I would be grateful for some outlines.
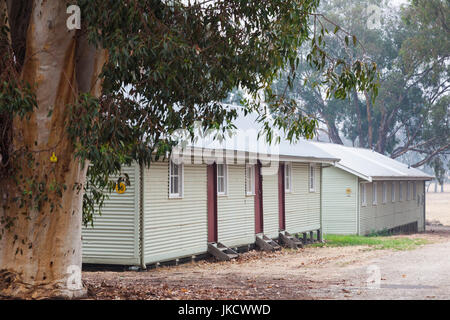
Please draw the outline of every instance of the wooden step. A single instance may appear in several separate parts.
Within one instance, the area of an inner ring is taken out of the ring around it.
[[[279,240],[280,244],[286,247],[294,249],[302,248],[303,246],[303,244],[301,240],[293,236],[287,232],[285,231],[283,231],[279,233]]]
[[[211,242],[213,243],[208,243],[208,252],[216,258],[217,260],[222,261],[229,261],[229,260],[237,258],[239,255],[237,252],[219,242],[220,243]]]
[[[277,242],[263,234],[257,234],[255,243],[258,248],[264,251],[276,251],[281,249],[281,248]]]

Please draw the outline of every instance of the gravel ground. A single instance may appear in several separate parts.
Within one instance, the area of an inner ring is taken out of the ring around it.
[[[389,252],[373,259],[368,259],[361,264],[347,267],[340,270],[341,277],[346,280],[346,284],[331,285],[309,293],[316,298],[335,299],[383,299],[387,300],[408,299],[450,299],[450,227],[430,227],[430,234],[437,236],[437,243],[430,244],[414,250],[409,251]],[[378,273],[380,282],[374,281]]]
[[[90,299],[427,299],[450,298],[450,227],[434,227],[425,233],[407,236],[426,239],[433,242],[417,249],[408,251],[372,250],[365,246],[309,248],[269,253],[254,251],[241,255],[237,260],[229,262],[220,262],[204,261],[172,267],[163,267],[143,272],[83,272],[84,281],[88,289]],[[380,289],[368,289],[367,282],[369,266],[376,266],[381,274]]]

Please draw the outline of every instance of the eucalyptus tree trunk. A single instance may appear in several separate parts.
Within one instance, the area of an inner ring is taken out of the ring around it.
[[[34,1],[9,1],[1,0],[3,5],[7,2],[10,19],[13,48],[21,39],[20,31],[13,26],[28,25],[22,36],[25,47],[25,54],[20,75],[23,80],[33,85],[38,107],[26,118],[14,117],[12,124],[13,132],[12,145],[17,155],[16,175],[0,185],[1,218],[12,223],[8,226],[2,225],[3,233],[0,242],[0,295],[21,298],[72,298],[86,295],[86,290],[80,285],[81,253],[82,193],[74,186],[85,182],[87,165],[83,166],[74,156],[74,147],[66,132],[67,108],[80,92],[90,92],[95,95],[100,95],[101,87],[98,76],[106,56],[105,52],[91,48],[79,30],[68,30],[66,23],[69,16],[66,12],[68,4],[60,0]],[[27,201],[23,207],[14,198],[23,196],[28,187],[35,192],[32,197],[48,197],[39,207]],[[18,11],[17,6],[29,5],[29,15],[11,14]],[[23,21],[13,21],[17,17]]]

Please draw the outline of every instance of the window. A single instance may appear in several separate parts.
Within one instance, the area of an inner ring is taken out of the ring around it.
[[[227,168],[226,164],[217,164],[217,189],[218,195],[226,195],[227,193]]]
[[[415,200],[417,196],[417,188],[415,180],[413,183],[412,181],[413,185],[413,200]]]
[[[373,205],[377,205],[377,184],[378,183],[374,182],[372,184],[372,195]]]
[[[399,182],[399,201],[402,201],[403,199],[403,183],[401,182]]]
[[[366,196],[366,184],[361,184],[361,202],[362,206],[366,206],[367,205]]]
[[[409,181],[405,182],[407,183],[407,194],[406,199],[407,201],[411,200],[411,182]]]
[[[384,205],[387,201],[387,184],[388,183],[384,182],[382,184],[382,202]]]
[[[309,186],[310,192],[315,192],[316,187],[315,174],[315,166],[314,164],[310,164],[309,171],[310,172],[309,177]]]
[[[246,168],[246,195],[254,195],[255,193],[255,166],[253,165],[247,165]]]
[[[284,167],[284,180],[285,192],[291,192],[292,190],[292,175],[291,164],[287,163],[286,163]]]
[[[394,202],[395,202],[395,196],[396,198],[395,193],[395,182],[392,182],[391,189],[391,201]]]
[[[169,176],[169,198],[179,198],[183,196],[183,164],[177,164],[172,161],[170,161]]]

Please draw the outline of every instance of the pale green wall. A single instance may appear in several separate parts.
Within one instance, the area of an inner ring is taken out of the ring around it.
[[[310,192],[309,187],[309,163],[291,163],[292,169],[291,171],[292,175],[292,187],[291,192],[285,192],[285,210],[286,230],[290,233],[298,233],[316,230],[320,229],[320,177],[321,169],[320,164],[315,164],[315,179],[316,187],[314,192]]]
[[[218,241],[228,246],[236,246],[249,244],[255,242],[255,235],[254,196],[247,196],[245,190],[245,165],[227,165],[228,177],[228,191],[227,195],[218,195],[217,199],[218,219]]]
[[[138,227],[139,223],[138,219],[139,201],[139,168],[136,164],[130,167],[122,167],[122,173],[128,174],[130,181],[130,185],[123,194],[119,194],[113,191],[105,202],[101,216],[96,212],[94,219],[94,227],[88,226],[82,228],[82,259],[83,263],[113,264],[134,265],[139,264],[139,232]]]
[[[149,169],[144,169],[144,188],[143,192],[144,204],[144,218],[145,224],[144,235],[145,241],[144,248],[145,260],[146,264],[207,252],[207,176],[206,165],[184,165],[184,193],[183,198],[169,199],[168,162],[154,162]]]
[[[358,189],[358,178],[354,175],[335,167],[327,167],[323,168],[322,211],[323,232],[331,234],[355,234],[358,232],[357,227],[358,220],[357,215]],[[351,192],[347,195],[347,189]]]
[[[263,174],[262,177],[263,211],[263,233],[269,237],[274,238],[278,237],[279,233],[279,223],[278,190],[278,174]]]
[[[424,192],[423,181],[415,181],[417,188],[417,195],[420,196],[420,202],[418,205],[418,199],[413,199],[413,187],[411,187],[411,198],[407,201],[407,181],[402,181],[403,185],[402,191],[403,195],[403,200],[399,202],[399,185],[400,181],[395,181],[395,202],[392,202],[391,193],[391,181],[386,181],[387,189],[387,201],[383,204],[382,197],[382,184],[384,181],[377,181],[377,187],[378,201],[376,205],[373,205],[372,189],[373,183],[366,183],[367,195],[367,206],[360,206],[360,234],[367,234],[372,232],[385,230],[417,221],[418,223],[419,231],[423,231],[423,202]]]

